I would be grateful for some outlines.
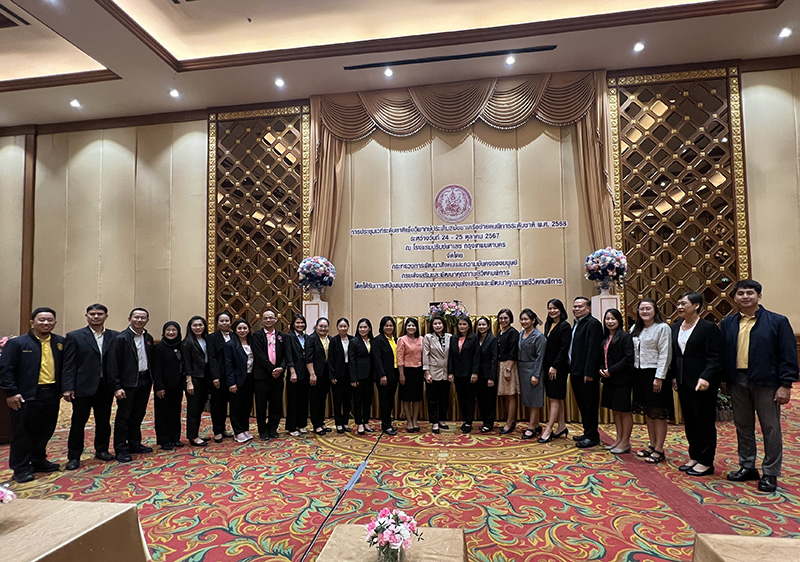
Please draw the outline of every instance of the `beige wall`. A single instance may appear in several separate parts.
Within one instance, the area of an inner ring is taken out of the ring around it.
[[[21,278],[21,264],[25,147],[25,136],[12,136],[10,137],[0,137],[0,337],[17,334],[19,330],[19,317]]]
[[[206,258],[207,122],[197,122],[46,135],[38,137],[36,181],[36,216],[33,305],[52,307],[59,313],[59,333],[83,327],[85,306],[100,301],[110,308],[109,328],[125,328],[127,314],[133,306],[143,306],[151,312],[150,331],[158,338],[163,323],[170,318],[184,324],[192,314],[205,314]]]
[[[742,94],[752,271],[752,276],[764,285],[762,303],[767,307],[787,315],[796,333],[800,333],[800,308],[791,304],[797,301],[800,251],[800,142],[800,69],[781,70],[749,73],[742,74]]]
[[[472,314],[493,314],[506,305],[516,312],[528,306],[544,317],[546,300],[555,297],[569,301],[573,296],[590,293],[592,287],[583,277],[583,259],[591,252],[585,211],[576,174],[577,149],[574,129],[550,127],[534,120],[517,130],[499,131],[478,122],[471,131],[447,134],[427,128],[409,138],[394,138],[380,132],[359,143],[351,143],[347,156],[345,188],[337,242],[332,259],[337,268],[337,281],[327,293],[331,317],[348,316],[352,321],[365,316],[376,322],[383,314],[406,315],[426,314],[429,301],[461,299]],[[462,222],[569,220],[568,229],[502,231],[501,240],[507,242],[508,248],[466,251],[463,260],[520,258],[520,266],[512,269],[512,278],[545,277],[564,278],[564,286],[354,290],[353,281],[400,281],[400,271],[390,272],[392,262],[444,261],[446,252],[408,252],[403,247],[411,242],[409,234],[350,237],[350,228],[443,224],[433,211],[433,197],[442,186],[455,183],[465,186],[474,197],[474,212]]]

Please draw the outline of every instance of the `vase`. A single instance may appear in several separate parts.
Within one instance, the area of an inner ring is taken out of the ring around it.
[[[311,297],[311,302],[313,302],[317,303],[321,302],[322,289],[320,288],[312,288],[309,290]]]
[[[398,549],[394,549],[387,547],[378,547],[377,552],[377,562],[403,562],[405,558],[405,552],[402,548]]]

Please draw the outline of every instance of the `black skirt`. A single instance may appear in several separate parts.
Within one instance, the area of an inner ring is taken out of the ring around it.
[[[568,371],[557,371],[556,378],[551,380],[549,374],[549,369],[543,370],[542,376],[544,379],[546,395],[549,399],[558,400],[562,400],[566,399],[567,393],[567,386],[569,375]]]
[[[656,368],[634,369],[633,411],[647,416],[653,419],[670,419],[674,417],[674,406],[672,386],[670,380],[663,380],[660,393],[653,392],[653,384]]]
[[[605,379],[601,379],[603,383],[602,391],[601,406],[616,412],[631,412],[632,408],[632,385],[628,381],[612,382],[605,382]]]
[[[398,388],[399,400],[409,402],[423,401],[423,385],[424,377],[422,367],[404,367],[405,384],[399,385]]]

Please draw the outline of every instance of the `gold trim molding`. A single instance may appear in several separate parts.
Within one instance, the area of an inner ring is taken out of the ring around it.
[[[672,82],[724,77],[728,75],[728,69],[724,68],[666,73],[660,73],[648,75],[634,75],[609,79],[609,86],[625,86],[658,83]],[[732,68],[731,70],[738,73],[738,69]]]

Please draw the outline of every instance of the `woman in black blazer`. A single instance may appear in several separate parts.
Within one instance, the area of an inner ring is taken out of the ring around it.
[[[570,366],[569,361],[569,352],[572,336],[572,329],[568,322],[568,315],[562,301],[558,299],[550,299],[547,303],[548,318],[545,323],[544,330],[546,341],[543,362],[543,374],[546,394],[549,402],[548,422],[537,442],[546,443],[555,438],[567,437],[569,432],[565,422],[565,403]],[[558,428],[554,433],[553,429],[556,423]]]
[[[605,447],[615,454],[620,454],[629,452],[631,448],[630,442],[633,420],[631,411],[632,401],[634,355],[633,341],[631,334],[623,329],[623,319],[619,310],[611,308],[606,311],[604,317],[603,359],[599,373],[603,384],[601,405],[612,410],[616,429],[616,439],[614,443]]]
[[[352,393],[351,380],[349,372],[349,347],[355,338],[349,335],[349,321],[345,318],[340,318],[336,324],[338,334],[332,338],[329,363],[330,369],[330,378],[333,397],[334,416],[336,429],[339,434],[350,432],[349,421],[351,406],[351,397]]]
[[[178,322],[170,321],[163,325],[161,341],[153,347],[152,360],[152,370],[155,394],[154,405],[154,424],[157,441],[163,450],[172,450],[177,446],[184,446],[180,440],[181,430],[181,411],[184,385],[182,356],[181,351],[181,330]]]
[[[716,428],[716,400],[722,369],[722,354],[723,339],[719,328],[711,322],[700,318],[699,313],[703,305],[703,295],[698,292],[688,292],[683,294],[677,302],[677,312],[682,318],[672,326],[673,353],[672,357],[673,387],[678,393],[684,417],[685,434],[689,445],[689,461],[679,468],[690,476],[703,476],[714,474],[714,459],[717,441]]]
[[[204,318],[200,316],[192,316],[187,325],[187,334],[183,340],[182,347],[184,366],[184,374],[186,378],[187,410],[186,433],[191,445],[205,447],[208,440],[199,437],[199,430],[203,412],[210,395],[212,383],[206,338],[208,337],[207,324]]]
[[[460,318],[457,323],[457,334],[451,340],[448,361],[448,378],[455,386],[463,420],[461,431],[466,434],[471,432],[475,408],[476,391],[480,358],[478,337],[472,331],[472,325],[469,318]]]
[[[251,328],[245,320],[240,319],[233,323],[232,330],[234,335],[227,343],[224,350],[226,379],[229,393],[231,425],[235,435],[234,440],[239,443],[244,443],[253,439],[249,431],[250,419],[254,393],[254,357],[251,345]]]
[[[498,353],[497,339],[493,336],[489,319],[485,317],[480,317],[476,324],[479,346],[479,361],[477,391],[478,405],[483,423],[480,429],[482,433],[489,433],[494,428],[497,397]]]
[[[232,313],[225,311],[221,311],[215,316],[216,330],[207,337],[209,363],[212,381],[210,407],[214,438],[214,442],[221,443],[224,437],[231,437],[235,436],[230,431],[226,431],[226,419],[228,415],[228,407],[229,399],[225,371],[224,349],[226,344],[234,336],[230,329],[233,321]]]
[[[353,390],[354,408],[353,412],[358,434],[363,435],[367,432],[375,432],[369,425],[371,407],[373,399],[375,379],[377,379],[378,359],[377,348],[373,343],[372,324],[367,318],[363,318],[358,321],[356,330],[357,335],[350,344],[348,348],[350,371],[350,383]]]
[[[310,412],[311,422],[315,433],[319,436],[324,436],[331,429],[325,427],[325,411],[330,382],[329,362],[330,356],[331,339],[328,335],[329,325],[328,319],[320,316],[315,325],[315,332],[306,338],[305,356],[306,367],[309,375],[310,393]]]
[[[305,333],[307,325],[305,317],[296,313],[292,320],[292,328],[287,337],[286,343],[288,376],[286,387],[286,394],[287,406],[285,427],[290,436],[296,437],[307,432],[309,397],[309,379],[306,367],[304,349],[309,337]]]
[[[373,346],[377,357],[376,370],[376,380],[378,384],[380,413],[382,430],[389,435],[395,435],[397,431],[392,424],[392,411],[399,378],[396,350],[396,325],[394,319],[390,316],[385,316],[380,320],[379,335],[373,339]]]

